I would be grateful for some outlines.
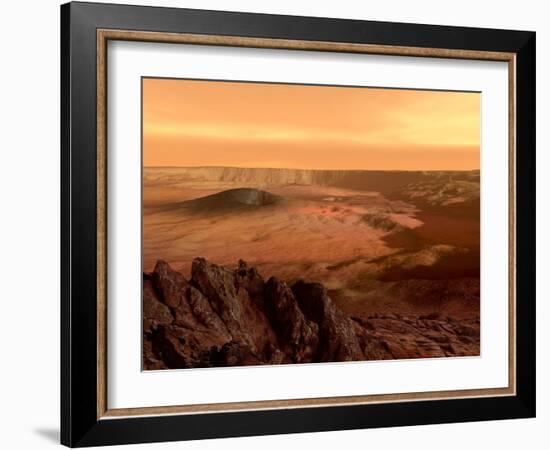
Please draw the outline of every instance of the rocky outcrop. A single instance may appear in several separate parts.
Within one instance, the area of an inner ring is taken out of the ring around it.
[[[366,319],[352,318],[365,329],[365,336],[370,346],[369,350],[376,359],[400,359],[469,356],[479,355],[480,343],[480,328],[478,319],[466,319],[458,321],[450,317],[441,317],[437,314],[432,314],[425,316],[404,316],[393,314],[372,316]]]
[[[163,325],[170,324],[174,319],[169,308],[158,300],[152,282],[149,278],[144,278],[143,283],[143,324],[144,332],[149,332],[154,329],[159,325]]]
[[[366,359],[355,331],[352,321],[341,312],[334,304],[328,295],[324,286],[318,283],[307,283],[299,280],[293,287],[293,291],[302,310],[307,318],[319,326],[319,361],[349,361]]]
[[[320,349],[319,342],[319,327],[317,323],[306,318],[300,309],[291,289],[286,284],[273,277],[268,282],[265,288],[266,303],[271,321],[272,326],[276,333],[281,350],[287,355],[290,360],[297,363],[304,362],[310,362],[317,359],[317,355]]]
[[[479,354],[479,320],[462,321],[436,316],[405,317],[394,315],[348,318],[332,301],[323,285],[298,281],[292,287],[272,276],[266,283],[259,273],[241,260],[234,271],[201,258],[193,260],[191,278],[187,280],[163,261],[158,261],[152,274],[143,274],[143,367],[150,370],[177,368],[347,361],[474,355]]]
[[[266,360],[271,354],[277,343],[276,338],[269,321],[263,309],[263,304],[259,301],[254,301],[245,287],[238,284],[238,279],[235,272],[220,266],[210,263],[202,258],[197,258],[193,261],[191,282],[209,301],[212,308],[224,324],[231,337],[231,341],[245,347],[260,360]]]

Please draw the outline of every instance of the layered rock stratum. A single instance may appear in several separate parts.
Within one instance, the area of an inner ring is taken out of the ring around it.
[[[214,264],[202,258],[195,258],[189,280],[160,259],[152,272],[143,275],[143,367],[147,370],[254,365],[423,358],[479,355],[479,318],[472,318],[459,320],[437,314],[421,315],[376,314],[368,317],[348,317],[334,303],[323,285],[299,280],[291,286],[273,276],[266,281],[255,269],[242,260],[234,270]]]

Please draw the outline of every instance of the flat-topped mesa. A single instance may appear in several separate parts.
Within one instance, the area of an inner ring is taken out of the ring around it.
[[[143,361],[145,369],[156,369],[339,361],[471,355],[479,348],[479,320],[466,322],[429,316],[406,318],[393,315],[349,319],[334,303],[322,284],[299,281],[290,288],[285,282],[272,276],[266,283],[256,270],[241,259],[234,270],[208,262],[205,258],[193,259],[191,280],[187,280],[164,261],[159,259],[152,274],[143,274]]]
[[[179,203],[177,207],[183,207],[196,212],[207,212],[212,213],[264,207],[274,204],[280,201],[281,197],[266,191],[254,188],[236,188],[215,193],[210,195]]]
[[[278,196],[266,191],[258,189],[248,188],[238,188],[225,191],[220,194],[223,194],[230,199],[235,202],[242,204],[254,206],[263,206],[268,205],[274,203],[278,200]]]

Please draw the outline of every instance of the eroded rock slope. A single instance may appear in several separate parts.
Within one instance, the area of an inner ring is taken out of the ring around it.
[[[323,285],[300,280],[292,286],[273,277],[265,281],[255,269],[242,260],[234,270],[213,264],[202,258],[197,258],[193,261],[190,281],[162,260],[158,261],[153,272],[144,274],[143,285],[143,364],[145,369],[189,368],[225,366],[325,362],[479,355],[479,319],[458,320],[433,314],[425,316],[376,315],[368,317],[347,317],[332,301]]]

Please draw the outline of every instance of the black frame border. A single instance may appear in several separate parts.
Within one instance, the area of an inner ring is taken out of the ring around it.
[[[536,36],[533,32],[259,14],[72,2],[61,7],[61,444],[73,447],[321,431],[534,417],[536,409],[535,312],[535,58]],[[285,409],[102,419],[97,420],[97,236],[96,213],[97,198],[96,145],[96,29],[113,29],[351,43],[516,53],[516,394],[512,396]]]

